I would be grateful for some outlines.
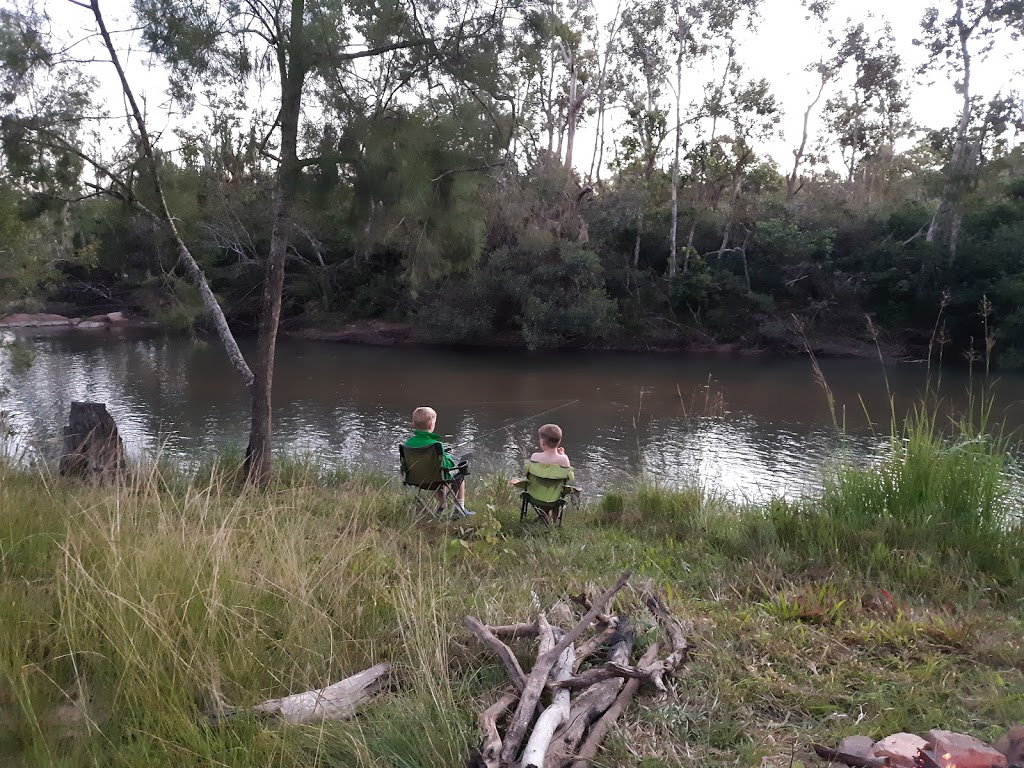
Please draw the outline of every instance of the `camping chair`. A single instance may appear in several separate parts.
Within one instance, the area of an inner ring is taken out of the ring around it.
[[[579,494],[580,489],[569,484],[574,480],[572,469],[555,465],[544,464],[528,460],[525,465],[526,477],[513,484],[522,489],[521,521],[525,521],[530,507],[536,511],[539,520],[546,525],[554,524],[561,527],[563,512],[570,499]]]
[[[451,477],[451,470],[446,470],[443,465],[444,450],[441,443],[435,443],[422,447],[410,447],[403,444],[399,445],[400,465],[403,477],[403,486],[414,489],[413,502],[416,511],[429,516],[445,512],[450,502],[458,506],[456,491],[457,481]],[[443,495],[443,507],[437,511],[435,495],[440,490]]]

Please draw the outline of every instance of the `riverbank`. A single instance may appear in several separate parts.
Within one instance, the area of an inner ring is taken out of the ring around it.
[[[624,335],[563,345],[564,349],[577,350],[755,356],[801,356],[810,352],[818,357],[833,358],[903,360],[917,356],[913,351],[919,348],[908,335],[901,339],[886,338],[875,340],[853,335],[839,336],[832,334],[801,334],[795,329],[783,329],[770,336],[756,333],[751,338],[739,341],[719,342],[712,337],[692,329],[668,329],[649,336]],[[511,335],[469,344],[436,341],[429,334],[409,323],[374,320],[329,324],[306,325],[300,317],[284,324],[286,335],[305,340],[377,346],[457,347],[464,346],[488,349],[524,349],[528,347],[521,338]]]
[[[696,487],[671,493],[643,481],[570,511],[561,530],[519,523],[517,501],[502,476],[474,477],[470,497],[479,514],[468,521],[446,524],[414,520],[393,476],[330,471],[284,461],[272,489],[257,494],[239,489],[230,468],[212,465],[190,480],[150,468],[117,491],[89,488],[34,474],[3,471],[0,488],[0,754],[30,765],[228,765],[456,766],[476,741],[475,716],[496,694],[498,667],[460,625],[467,612],[494,624],[528,619],[534,592],[545,604],[613,579],[626,567],[661,587],[698,649],[670,696],[644,696],[611,735],[599,760],[603,766],[762,765],[780,768],[815,763],[804,751],[809,742],[835,743],[845,735],[952,728],[992,741],[1006,727],[1024,719],[1023,539],[1000,482],[1000,446],[988,440],[941,444],[920,425],[875,469],[841,471],[819,496],[797,503],[735,504]],[[395,685],[351,722],[311,728],[270,727],[246,718],[212,729],[200,714],[216,698],[237,707],[322,685],[383,660],[397,665]],[[56,723],[53,712],[77,683],[87,684],[90,722]]]
[[[800,332],[795,328],[774,323],[770,332],[755,330],[744,339],[722,342],[697,329],[682,327],[662,327],[648,334],[613,334],[604,338],[565,342],[559,348],[573,350],[755,356],[795,356],[809,353],[826,358],[881,359],[896,361],[920,356],[921,343],[908,334],[871,339],[862,334],[838,335],[831,333]],[[311,320],[298,316],[282,323],[282,335],[303,340],[373,346],[503,349],[526,349],[529,345],[516,334],[502,334],[489,339],[464,342],[437,339],[428,332],[412,323],[370,319],[335,323],[323,319]],[[84,331],[161,328],[155,320],[123,311],[96,315],[70,316],[51,313],[13,314],[0,318],[0,330],[25,330]]]

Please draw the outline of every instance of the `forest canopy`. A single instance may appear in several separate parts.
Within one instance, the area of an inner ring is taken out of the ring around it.
[[[575,347],[801,349],[805,343],[837,353],[878,342],[896,354],[919,355],[939,341],[957,358],[991,348],[1000,365],[1024,365],[1024,114],[1018,90],[993,90],[976,76],[979,64],[1019,44],[1024,6],[1012,0],[943,0],[924,12],[915,39],[899,39],[884,22],[837,20],[826,1],[806,4],[825,54],[804,64],[815,79],[783,165],[771,157],[784,116],[776,88],[743,58],[741,42],[756,34],[762,0],[622,0],[599,17],[590,0],[398,2],[137,0],[114,44],[139,47],[168,77],[167,98],[146,101],[155,163],[143,162],[140,133],[121,102],[100,102],[89,41],[73,41],[44,13],[26,4],[0,10],[0,310],[88,312],[128,309],[184,330],[210,328],[210,314],[167,232],[155,224],[154,172],[178,229],[234,330],[256,329],[282,193],[290,200],[279,317],[293,328],[328,328],[366,319],[409,324],[419,339],[443,343]],[[921,125],[910,109],[910,90],[924,77],[946,84],[958,107],[948,125]],[[281,123],[291,110],[296,118],[293,148]],[[90,3],[68,2],[59,17],[85,13]]]

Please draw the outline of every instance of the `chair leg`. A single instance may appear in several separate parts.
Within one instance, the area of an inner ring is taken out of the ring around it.
[[[520,522],[524,522],[526,520],[528,509],[528,499],[524,493],[521,498],[521,509]]]

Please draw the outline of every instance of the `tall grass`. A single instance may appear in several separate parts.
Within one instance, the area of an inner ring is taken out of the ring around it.
[[[637,765],[639,752],[661,764],[678,765],[673,739],[692,733],[705,764],[752,761],[758,748],[744,730],[757,728],[746,675],[767,655],[785,659],[803,675],[807,667],[788,646],[818,657],[818,639],[795,631],[783,632],[787,647],[762,648],[780,630],[773,622],[860,622],[853,608],[877,584],[943,602],[970,590],[973,603],[1022,598],[1020,521],[1012,519],[1004,473],[1007,443],[966,420],[946,435],[933,415],[919,411],[873,466],[839,465],[818,496],[795,503],[737,505],[705,488],[669,489],[649,479],[571,512],[563,529],[545,530],[519,523],[517,503],[505,483],[478,478],[473,490],[491,500],[479,519],[445,527],[416,521],[390,477],[334,472],[305,461],[285,462],[270,489],[255,494],[237,482],[238,457],[206,463],[188,478],[154,462],[119,489],[94,489],[39,475],[0,469],[0,751],[30,765],[146,765],[423,767],[461,764],[474,737],[474,716],[503,680],[495,662],[466,641],[458,626],[467,612],[495,622],[527,619],[534,590],[546,601],[606,580],[627,567],[666,586],[674,603],[711,615],[732,635],[703,637],[720,658],[699,663],[694,706],[640,711],[651,732],[610,739],[607,766]],[[394,687],[366,707],[355,721],[305,728],[271,727],[246,716],[215,728],[203,714],[226,704],[244,708],[269,698],[322,686],[385,659],[396,666]],[[931,637],[962,644],[969,630],[932,622],[879,628],[873,613],[856,625],[864,637]],[[758,681],[796,711],[792,681],[766,676]],[[89,701],[72,729],[54,713],[76,695]],[[907,687],[896,683],[877,706],[883,721]],[[808,699],[831,708],[840,688],[828,696],[807,692]]]

